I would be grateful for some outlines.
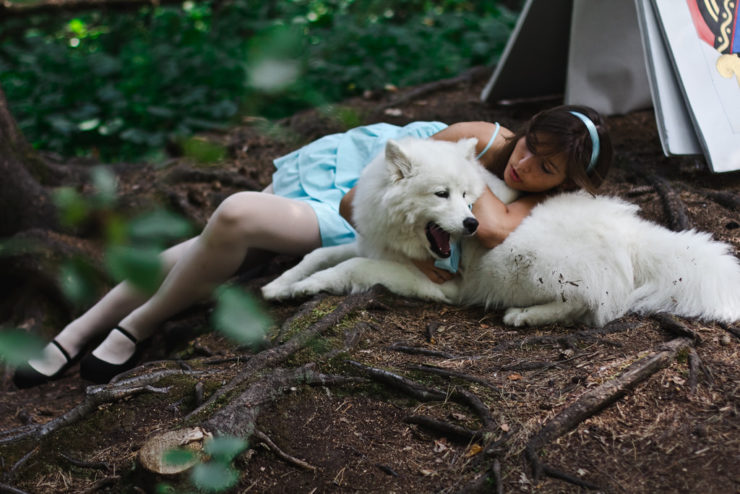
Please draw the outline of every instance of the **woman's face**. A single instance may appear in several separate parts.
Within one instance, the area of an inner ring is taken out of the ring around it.
[[[521,137],[516,144],[505,169],[503,178],[507,185],[514,189],[526,192],[543,192],[563,184],[567,177],[567,159],[564,153],[542,156],[534,154],[527,148],[525,137]]]

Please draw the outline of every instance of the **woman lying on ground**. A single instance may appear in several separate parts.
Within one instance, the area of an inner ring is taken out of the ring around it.
[[[494,247],[503,241],[547,194],[566,188],[580,187],[592,192],[601,184],[611,164],[612,148],[606,128],[599,114],[589,108],[561,106],[538,113],[517,133],[489,122],[463,122],[448,126],[438,122],[417,122],[401,127],[380,123],[321,138],[294,152],[275,160],[276,171],[271,185],[261,192],[238,192],[224,200],[210,218],[200,235],[176,245],[163,252],[161,258],[166,277],[155,294],[149,297],[138,292],[127,282],[120,283],[92,307],[65,327],[44,349],[41,357],[16,370],[13,382],[22,389],[59,378],[84,352],[85,346],[106,332],[110,332],[97,347],[81,360],[80,371],[83,378],[98,383],[108,382],[114,376],[133,367],[138,362],[142,342],[151,336],[165,320],[210,295],[215,287],[229,280],[241,266],[257,266],[267,252],[301,256],[318,247],[352,242],[356,232],[340,213],[340,208],[348,219],[353,188],[363,167],[382,150],[388,139],[398,139],[408,136],[456,141],[463,138],[476,137],[479,161],[511,187],[525,194],[506,206],[487,189],[472,208],[480,224],[476,234],[484,246]],[[452,277],[451,273],[435,267],[431,261],[417,265],[433,281],[442,282]]]

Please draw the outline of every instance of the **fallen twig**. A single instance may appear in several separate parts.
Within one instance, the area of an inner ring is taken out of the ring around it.
[[[107,471],[111,469],[110,463],[102,462],[91,462],[77,459],[69,456],[63,453],[59,453],[60,458],[64,459],[71,464],[78,467],[91,469],[95,469]]]
[[[38,452],[40,447],[37,446],[28,452],[12,466],[6,477],[6,480],[11,480],[14,476],[16,471]]]
[[[284,452],[264,433],[258,429],[254,429],[252,437],[262,442],[275,454],[280,458],[289,463],[307,470],[316,471],[316,467],[304,461],[294,457]]]
[[[404,353],[422,355],[445,358],[448,359],[458,359],[459,357],[448,353],[435,350],[428,349],[420,347],[413,347],[396,343],[391,345],[388,349]]]

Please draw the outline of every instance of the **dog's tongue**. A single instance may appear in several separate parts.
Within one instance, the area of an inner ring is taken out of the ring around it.
[[[450,256],[450,235],[437,225],[432,223],[427,228],[428,237],[432,245],[432,249],[442,258],[446,258]]]

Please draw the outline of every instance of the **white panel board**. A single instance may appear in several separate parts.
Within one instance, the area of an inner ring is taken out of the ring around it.
[[[675,73],[650,0],[635,0],[643,45],[645,60],[658,129],[664,154],[668,155],[684,155],[701,154],[702,150],[698,140]]]
[[[653,0],[659,22],[692,120],[697,131],[698,138],[708,162],[715,172],[722,172],[740,170],[740,79],[732,73],[729,77],[723,77],[718,70],[718,62],[722,54],[707,42],[701,39],[693,22],[689,5],[690,0]],[[719,2],[720,6],[728,2]]]

